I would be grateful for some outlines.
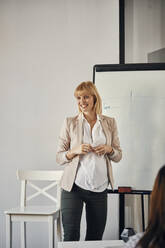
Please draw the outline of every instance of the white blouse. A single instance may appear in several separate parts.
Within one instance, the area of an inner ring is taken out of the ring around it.
[[[81,156],[80,157],[79,165],[75,181],[75,184],[84,189],[89,190],[95,192],[101,192],[105,190],[106,189],[108,185],[108,181],[107,170],[106,161],[104,155],[100,156],[96,155],[93,151]],[[106,138],[101,125],[100,121],[99,116],[97,116],[97,120],[91,131],[91,129],[90,125],[87,121],[83,115],[82,114],[83,122],[83,143],[89,144],[93,147],[104,144],[106,144]]]

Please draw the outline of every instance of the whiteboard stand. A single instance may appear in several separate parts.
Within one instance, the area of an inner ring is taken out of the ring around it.
[[[144,195],[146,195],[148,196],[148,200],[150,199],[150,195],[152,191],[150,190],[133,190],[130,192],[120,192],[117,190],[112,190],[108,189],[107,192],[110,194],[118,194],[119,196],[119,239],[121,239],[121,234],[123,230],[125,227],[125,196],[126,194],[141,195],[141,202],[142,220],[142,229],[144,233],[145,227],[145,220],[144,203]]]

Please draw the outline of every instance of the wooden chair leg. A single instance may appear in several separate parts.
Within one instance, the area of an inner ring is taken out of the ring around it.
[[[7,214],[6,215],[6,248],[11,248],[12,246],[12,229],[11,216]]]
[[[21,224],[21,248],[26,248],[26,222],[22,221]]]
[[[54,248],[54,221],[53,216],[49,216],[48,218],[49,232],[49,248]]]

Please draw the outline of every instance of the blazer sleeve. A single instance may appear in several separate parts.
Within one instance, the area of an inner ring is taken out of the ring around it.
[[[118,135],[118,131],[116,121],[113,117],[112,132],[112,141],[111,145],[114,151],[114,154],[110,156],[111,155],[108,155],[109,159],[110,159],[114,162],[119,162],[121,160],[122,156],[122,151],[120,145],[120,143]]]
[[[70,140],[69,127],[69,119],[67,118],[65,119],[60,132],[58,143],[56,157],[56,162],[61,165],[66,164],[64,163],[68,163],[71,161],[67,159],[66,154],[70,148],[70,142],[71,138]]]

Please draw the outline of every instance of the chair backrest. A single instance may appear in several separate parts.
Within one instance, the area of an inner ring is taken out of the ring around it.
[[[17,177],[21,182],[21,201],[20,203],[21,207],[25,207],[27,203],[27,201],[29,201],[34,198],[40,195],[44,195],[46,197],[50,199],[57,205],[60,207],[60,198],[61,190],[59,184],[60,181],[63,174],[63,171],[59,170],[25,170],[17,169]],[[46,187],[42,188],[41,188],[32,182],[33,181],[50,181],[50,182]],[[36,192],[28,196],[26,195],[26,191],[27,185],[28,185],[34,189],[36,190]],[[55,198],[52,194],[45,192],[53,187],[57,187],[57,194]]]

